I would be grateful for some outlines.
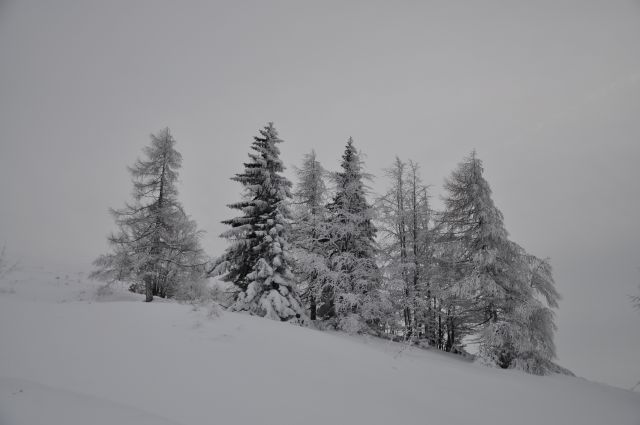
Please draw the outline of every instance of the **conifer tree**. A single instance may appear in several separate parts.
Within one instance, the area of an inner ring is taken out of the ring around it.
[[[447,307],[448,351],[458,344],[462,336],[456,325],[470,321],[476,324],[485,324],[497,321],[502,301],[511,284],[508,274],[504,273],[505,268],[504,261],[513,255],[501,212],[495,207],[491,197],[491,191],[488,184],[482,175],[482,164],[473,151],[469,158],[462,162],[445,183],[445,189],[448,193],[444,201],[446,207],[441,219],[444,226],[445,262],[449,266],[448,273],[451,280],[449,301]]]
[[[205,260],[199,241],[201,233],[197,230],[195,222],[186,215],[180,202],[176,185],[182,161],[180,153],[175,150],[175,140],[167,127],[155,135],[151,135],[151,145],[144,148],[145,159],[138,159],[129,170],[132,176],[133,186],[133,201],[120,210],[110,210],[118,227],[118,232],[111,235],[108,240],[113,252],[99,257],[94,263],[98,268],[91,274],[95,278],[108,281],[118,280],[129,283],[132,291],[146,294],[146,302],[152,301],[154,296],[173,297],[181,285],[203,277]]]
[[[318,313],[324,319],[336,318],[336,326],[352,332],[364,331],[379,324],[382,306],[379,289],[381,281],[381,275],[375,260],[377,252],[375,241],[376,229],[373,223],[374,211],[367,201],[364,181],[367,177],[362,168],[362,162],[351,138],[349,138],[342,158],[341,171],[334,174],[335,192],[334,197],[327,207],[329,214],[328,225],[323,239],[326,249],[331,276],[323,284],[321,303]]]
[[[553,344],[553,314],[549,307],[556,307],[559,296],[555,290],[548,262],[540,260],[528,254],[520,247],[508,239],[508,234],[503,224],[503,216],[493,203],[489,186],[483,175],[482,162],[476,157],[475,150],[452,174],[444,185],[448,193],[445,199],[445,210],[441,218],[444,231],[441,261],[449,280],[449,293],[446,301],[447,317],[447,343],[449,347],[459,345],[462,333],[475,331],[479,344],[479,354],[484,361],[505,368],[517,367],[535,373],[542,373],[555,367],[550,361],[556,353]]]
[[[223,274],[223,279],[233,283],[238,290],[238,296],[231,309],[237,311],[243,311],[277,320],[299,323],[305,323],[307,319],[299,297],[297,286],[291,269],[292,261],[289,244],[290,228],[290,213],[286,202],[290,197],[291,182],[281,174],[284,170],[278,146],[282,142],[273,124],[269,123],[254,140],[248,162],[244,164],[244,171],[234,176],[232,180],[240,183],[244,188],[243,200],[228,207],[242,211],[241,216],[223,222],[232,228],[221,236],[231,241],[231,245],[219,260],[212,273]]]
[[[413,328],[433,346],[434,340],[436,301],[440,291],[433,278],[434,264],[434,231],[431,227],[432,221],[432,214],[429,202],[428,187],[422,183],[419,171],[419,166],[416,162],[409,160],[408,165],[407,179],[408,225],[409,253],[408,257],[411,264],[410,287],[413,294]]]
[[[408,257],[410,248],[408,244],[409,233],[408,224],[410,213],[407,209],[406,164],[396,157],[394,164],[385,171],[391,182],[391,186],[387,192],[377,200],[380,224],[382,248],[380,252],[384,261],[385,279],[386,286],[392,295],[392,299],[402,311],[406,336],[412,333],[412,324],[413,308],[415,304],[415,293],[410,279],[411,269],[411,264]]]
[[[511,297],[512,305],[507,308],[505,313],[507,344],[495,344],[499,347],[508,347],[512,352],[503,351],[510,360],[508,367],[520,369],[532,373],[542,375],[559,371],[553,360],[556,354],[554,341],[555,325],[553,308],[557,308],[560,295],[556,290],[550,263],[547,259],[540,259],[528,253],[521,247],[514,243],[517,256],[515,264],[516,272],[514,279],[521,279],[525,290],[519,298]]]
[[[326,227],[327,212],[325,204],[327,193],[325,182],[326,171],[317,159],[315,150],[304,156],[302,166],[295,170],[299,180],[294,193],[294,220],[292,244],[294,248],[295,266],[295,272],[302,285],[301,291],[303,299],[307,305],[310,312],[310,320],[316,320],[317,314],[317,300],[321,293],[322,283],[328,272],[327,264],[323,245],[320,239]]]
[[[401,312],[404,324],[404,337],[412,338],[416,328],[425,326],[427,317],[422,309],[428,309],[427,277],[429,239],[428,234],[429,215],[426,188],[421,184],[417,164],[413,162],[407,164],[396,157],[394,164],[385,171],[390,181],[390,188],[377,200],[379,229],[381,233],[380,242],[381,246],[380,257],[383,264],[385,288],[390,293],[392,301]]]

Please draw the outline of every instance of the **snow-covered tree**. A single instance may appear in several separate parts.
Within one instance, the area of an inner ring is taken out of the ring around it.
[[[520,247],[508,239],[508,233],[504,227],[502,214],[493,203],[489,186],[483,175],[482,163],[473,151],[471,156],[461,163],[446,182],[445,210],[441,219],[444,233],[442,239],[442,268],[448,272],[450,281],[447,309],[454,309],[452,317],[456,322],[448,324],[448,331],[456,332],[459,328],[477,331],[480,355],[483,360],[504,368],[517,367],[535,373],[543,373],[551,368],[551,360],[555,354],[553,335],[555,328],[551,307],[556,307],[559,296],[554,287],[549,263],[528,254]],[[453,344],[457,344],[456,335],[448,336]]]
[[[273,124],[269,123],[254,140],[248,162],[244,164],[244,171],[231,178],[244,187],[243,200],[228,206],[242,212],[241,216],[222,222],[232,227],[222,235],[232,243],[219,260],[212,274],[222,274],[224,280],[234,283],[238,291],[238,295],[231,309],[237,311],[247,311],[252,314],[295,323],[306,323],[307,319],[299,295],[292,269],[292,259],[289,242],[290,232],[290,212],[286,202],[290,197],[291,182],[281,174],[284,169],[278,146],[282,142]]]
[[[429,226],[430,214],[426,187],[421,183],[418,165],[411,161],[407,164],[396,157],[395,163],[386,172],[391,184],[389,190],[377,200],[381,250],[380,255],[384,273],[385,287],[389,292],[394,303],[402,312],[405,338],[412,337],[415,330],[425,336],[430,327],[432,288],[429,288],[429,277],[431,249]]]
[[[311,320],[316,320],[317,314],[317,300],[320,296],[322,289],[322,282],[329,271],[324,250],[324,245],[320,240],[327,226],[327,216],[326,203],[327,191],[325,183],[326,171],[317,159],[315,150],[304,156],[302,166],[296,169],[298,180],[294,194],[294,221],[292,243],[295,260],[295,272],[301,283],[302,298],[308,306]]]
[[[330,272],[323,284],[318,315],[325,320],[335,318],[336,326],[352,332],[364,331],[369,327],[378,325],[381,315],[382,304],[380,290],[381,274],[376,263],[377,248],[375,243],[376,229],[373,223],[374,211],[366,199],[366,189],[364,181],[367,177],[363,170],[362,161],[350,137],[342,157],[341,171],[334,174],[335,192],[332,200],[328,205],[328,225],[321,240],[325,246]]]
[[[166,127],[151,137],[151,144],[143,149],[146,159],[139,159],[129,169],[133,184],[133,201],[120,210],[110,210],[119,230],[107,238],[113,251],[99,257],[93,264],[98,268],[91,274],[95,278],[107,281],[117,280],[129,283],[132,291],[145,294],[147,302],[152,301],[154,296],[173,297],[180,285],[202,277],[205,260],[199,241],[201,233],[197,229],[195,222],[186,215],[179,201],[177,188],[178,170],[181,166],[182,157],[175,147],[176,141]]]
[[[496,321],[503,297],[510,285],[509,276],[503,273],[505,257],[512,255],[510,242],[504,226],[502,213],[496,208],[491,198],[491,191],[488,184],[482,175],[483,171],[481,162],[476,156],[475,151],[464,160],[445,182],[446,197],[444,199],[445,209],[441,218],[443,236],[440,241],[441,245],[441,267],[448,279],[448,295],[444,305],[447,311],[447,350],[454,349],[461,341],[463,328],[466,323],[484,324]]]
[[[554,333],[556,329],[552,308],[557,308],[560,297],[555,288],[551,267],[548,261],[535,257],[516,244],[512,242],[513,256],[507,263],[508,269],[504,271],[511,276],[513,290],[504,297],[497,319],[492,321],[482,330],[483,342],[480,348],[480,355],[486,360],[504,368],[517,368],[531,373],[543,375],[554,371],[558,367],[552,362],[555,355]]]
[[[393,165],[385,171],[392,185],[386,193],[377,199],[379,222],[378,228],[381,234],[381,257],[383,265],[385,286],[390,292],[392,300],[402,311],[406,334],[411,334],[416,296],[411,278],[412,270],[412,264],[408,258],[410,246],[408,248],[409,228],[408,230],[409,213],[407,209],[406,164],[396,157]]]

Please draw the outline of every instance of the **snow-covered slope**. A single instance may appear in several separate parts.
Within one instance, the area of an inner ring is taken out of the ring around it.
[[[226,311],[221,317],[210,317],[209,309],[169,302],[142,303],[141,298],[123,291],[97,300],[95,294],[96,285],[78,274],[69,276],[33,269],[12,274],[0,281],[0,425],[169,424],[400,424],[446,423],[451,424],[640,424],[640,394],[565,376],[539,377],[488,368],[436,352],[421,350],[370,338],[322,332]]]

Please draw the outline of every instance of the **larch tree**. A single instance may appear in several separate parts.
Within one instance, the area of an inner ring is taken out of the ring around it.
[[[295,272],[301,283],[301,289],[302,297],[310,312],[310,320],[317,320],[317,303],[322,291],[322,283],[328,272],[327,263],[324,250],[324,246],[320,240],[326,227],[327,213],[326,204],[327,190],[325,182],[327,172],[317,159],[315,150],[304,156],[301,167],[296,169],[298,180],[294,194],[294,219],[292,243],[295,260]]]
[[[431,336],[434,328],[435,314],[435,301],[439,291],[432,278],[433,266],[433,246],[434,232],[431,227],[432,217],[427,186],[422,183],[419,164],[409,160],[406,180],[407,194],[406,198],[407,208],[408,245],[409,249],[408,258],[410,265],[410,281],[408,293],[412,295],[413,311],[411,315],[412,323],[412,331],[425,338],[432,344],[433,340]]]
[[[482,176],[483,170],[481,161],[476,157],[475,151],[464,160],[445,182],[446,197],[444,198],[445,210],[440,218],[444,228],[444,237],[441,241],[444,245],[444,261],[448,275],[451,280],[449,302],[447,306],[447,351],[453,350],[461,341],[461,335],[458,328],[464,323],[470,321],[481,328],[486,328],[488,324],[497,321],[505,293],[511,290],[510,276],[505,273],[505,259],[512,256],[512,247],[503,224],[503,215],[494,205],[488,183]],[[481,348],[485,341],[481,340]]]
[[[515,265],[517,272],[517,278],[522,279],[524,290],[518,299],[513,299],[513,305],[506,318],[506,322],[510,323],[507,334],[508,342],[496,345],[510,348],[512,353],[504,353],[512,358],[507,367],[519,369],[533,374],[544,375],[554,371],[564,373],[553,361],[556,355],[554,336],[556,329],[553,308],[557,308],[560,295],[556,290],[551,266],[548,259],[541,259],[528,253],[521,247],[514,243],[516,252],[518,257]]]
[[[551,308],[556,307],[559,296],[554,287],[549,264],[528,254],[520,247],[508,239],[508,233],[504,227],[502,213],[494,206],[489,185],[483,176],[482,162],[477,158],[475,152],[465,159],[445,182],[446,196],[444,200],[445,210],[442,215],[443,236],[441,241],[443,248],[442,262],[450,280],[447,310],[447,343],[454,346],[459,345],[462,332],[475,332],[479,346],[479,356],[486,362],[505,368],[515,367],[535,373],[542,373],[555,367],[551,362],[555,352],[553,341],[554,322]]]
[[[291,216],[287,202],[290,197],[291,182],[282,173],[284,168],[277,145],[283,142],[279,137],[273,123],[269,123],[254,140],[249,155],[250,161],[244,164],[244,171],[234,176],[232,180],[240,183],[244,189],[243,200],[228,207],[241,211],[243,215],[223,222],[232,227],[223,236],[232,243],[218,260],[211,274],[222,275],[223,280],[232,282],[238,290],[237,298],[229,309],[236,311],[243,311],[277,320],[303,324],[307,322],[307,317],[301,302],[292,268],[293,261],[289,242]]]
[[[385,170],[390,182],[390,186],[386,193],[377,199],[378,222],[380,250],[380,261],[384,275],[384,287],[389,293],[395,309],[400,311],[404,327],[403,334],[406,339],[429,338],[433,319],[432,299],[436,293],[431,285],[430,278],[432,249],[431,244],[431,233],[429,227],[430,213],[426,186],[422,184],[417,163],[411,161],[407,164],[396,157],[392,166]]]
[[[173,297],[182,285],[203,277],[205,261],[199,240],[202,233],[197,230],[196,223],[188,217],[178,199],[177,180],[183,158],[175,148],[176,141],[166,127],[151,137],[151,144],[144,148],[145,159],[139,159],[129,169],[133,184],[133,202],[127,203],[123,209],[110,210],[119,229],[107,239],[113,251],[99,257],[93,264],[98,268],[91,274],[95,278],[107,281],[121,281],[129,283],[131,291],[145,294],[147,303],[152,301],[154,296]]]
[[[384,285],[397,309],[401,309],[404,325],[404,334],[407,338],[412,334],[413,316],[415,310],[416,296],[413,279],[412,263],[409,258],[409,252],[413,249],[409,245],[410,228],[409,230],[410,212],[408,208],[408,200],[406,168],[406,164],[397,157],[392,166],[384,171],[390,181],[390,187],[387,192],[376,200],[378,215],[378,228],[380,236],[380,258],[383,265]]]
[[[380,292],[381,274],[376,261],[377,249],[375,241],[376,229],[373,223],[374,211],[366,198],[366,187],[364,181],[367,177],[363,170],[362,162],[351,138],[349,138],[341,162],[341,171],[334,173],[335,193],[328,207],[328,225],[321,239],[325,247],[330,272],[323,284],[318,315],[325,320],[333,318],[337,327],[352,332],[363,332],[374,329],[379,326],[383,305]]]

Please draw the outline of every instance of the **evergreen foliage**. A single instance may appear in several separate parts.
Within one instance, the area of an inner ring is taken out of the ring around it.
[[[278,146],[282,142],[273,124],[269,123],[254,140],[248,162],[244,164],[244,171],[231,179],[240,183],[244,189],[243,200],[228,207],[241,211],[242,215],[223,222],[232,228],[221,236],[232,242],[213,270],[213,274],[222,274],[224,280],[234,283],[239,293],[231,309],[235,311],[243,311],[277,320],[304,323],[308,320],[301,302],[292,270],[292,258],[288,239],[290,235],[290,213],[286,202],[290,197],[291,182],[282,175],[284,167],[279,157],[280,153]]]
[[[367,177],[363,170],[362,161],[350,137],[341,161],[341,171],[334,174],[335,193],[331,202],[327,205],[328,213],[327,227],[322,238],[327,258],[330,274],[323,284],[318,315],[326,320],[333,319],[337,327],[354,332],[358,332],[379,327],[383,305],[380,294],[381,274],[376,262],[377,249],[375,241],[376,229],[373,223],[374,211],[367,201],[364,181]]]

